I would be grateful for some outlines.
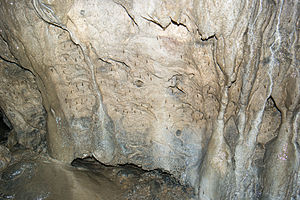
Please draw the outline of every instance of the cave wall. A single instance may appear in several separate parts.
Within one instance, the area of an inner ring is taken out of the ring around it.
[[[40,152],[45,150],[46,144],[46,125],[45,121],[46,113],[42,104],[42,99],[33,74],[16,63],[16,61],[9,52],[7,45],[8,44],[2,43],[1,49],[0,70],[0,109],[6,114],[1,117],[3,121],[8,127],[11,131],[7,130],[1,130],[1,138],[8,140],[3,142],[7,143],[7,146],[12,147],[16,144],[23,148],[28,148]],[[9,134],[5,133],[9,131]]]
[[[30,147],[30,141],[36,140],[35,145],[47,140],[49,154],[56,159],[70,163],[74,158],[92,156],[106,164],[133,163],[147,169],[159,168],[170,172],[183,183],[191,184],[199,195],[199,199],[246,199],[262,197],[266,199],[281,199],[299,196],[299,119],[300,80],[299,61],[299,1],[257,1],[176,0],[126,1],[111,0],[25,1],[4,0],[0,2],[1,85],[0,105],[19,136],[14,139]],[[47,130],[47,139],[43,139]]]

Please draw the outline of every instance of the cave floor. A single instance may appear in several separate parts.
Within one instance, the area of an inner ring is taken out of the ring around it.
[[[131,165],[115,166],[106,166],[100,163],[93,158],[80,159],[76,159],[69,165],[64,164],[57,161],[46,156],[37,155],[29,151],[23,150],[19,150],[12,153],[12,160],[10,165],[1,172],[0,181],[0,199],[33,200],[53,199],[57,200],[62,199],[66,200],[87,199],[91,200],[95,199],[99,200],[130,199],[149,199],[153,200],[166,199],[193,199],[193,191],[190,187],[180,185],[173,177],[166,173],[159,170],[147,171],[141,169],[136,166]]]

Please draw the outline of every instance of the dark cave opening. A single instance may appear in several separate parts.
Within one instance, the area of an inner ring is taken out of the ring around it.
[[[77,158],[72,161],[71,164],[75,168],[91,172],[96,174],[100,174],[105,177],[109,180],[119,185],[123,189],[124,199],[187,199],[191,199],[195,195],[194,190],[191,186],[182,184],[174,177],[169,173],[160,169],[148,170],[143,169],[135,164],[119,164],[115,166],[109,165],[104,164],[100,162],[93,157],[87,157],[85,158]]]
[[[5,115],[1,108],[0,109],[0,145],[5,145],[7,143],[8,139],[9,132],[12,130],[12,126],[8,119]]]

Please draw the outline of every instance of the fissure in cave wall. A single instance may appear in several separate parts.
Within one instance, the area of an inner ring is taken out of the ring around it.
[[[2,0],[0,4],[0,49],[0,105],[13,127],[9,141],[10,145],[18,144],[40,151],[47,145],[49,154],[56,159],[69,163],[75,158],[93,156],[101,162],[110,165],[132,163],[147,169],[162,169],[171,173],[183,183],[193,185],[200,199],[300,199],[299,156],[299,123],[300,76],[299,61],[299,4],[297,0],[289,1],[279,0],[273,1],[253,0],[249,1],[185,0],[152,0],[148,1],[128,0],[124,1],[112,0],[66,0],[36,0],[28,1]]]

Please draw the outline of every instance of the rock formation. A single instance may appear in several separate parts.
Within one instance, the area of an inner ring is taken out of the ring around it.
[[[300,199],[299,150],[300,139],[299,126],[300,122],[299,13],[299,4],[297,0],[288,1],[280,0],[221,1],[213,0],[151,0],[147,1],[129,0],[66,0],[1,0],[0,5],[0,86],[0,106],[13,128],[9,136],[8,147],[17,144],[40,151],[47,147],[48,153],[54,158],[70,164],[75,158],[94,157],[100,162],[111,165],[131,163],[146,169],[161,169],[172,174],[183,183],[194,187],[199,199]]]

